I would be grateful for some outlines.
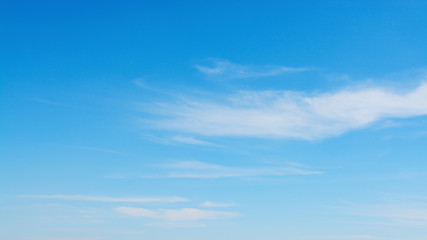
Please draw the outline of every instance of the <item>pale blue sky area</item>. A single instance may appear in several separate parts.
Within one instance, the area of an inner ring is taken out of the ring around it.
[[[0,239],[17,240],[170,240],[259,240],[382,240],[427,240],[427,1],[301,1],[297,3],[272,1],[70,1],[0,1],[0,88],[1,94],[0,147]]]

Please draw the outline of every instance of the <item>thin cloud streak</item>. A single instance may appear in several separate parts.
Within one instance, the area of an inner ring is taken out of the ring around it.
[[[213,208],[230,207],[235,205],[231,203],[219,203],[207,201],[199,205],[202,207]]]
[[[180,143],[194,145],[205,145],[203,146],[214,145],[212,143],[198,139],[191,137],[189,137],[175,136],[170,139],[178,143]]]
[[[151,210],[143,208],[127,207],[119,207],[112,210],[122,214],[133,217],[142,217],[149,218],[158,219],[166,221],[196,221],[201,220],[220,219],[236,217],[239,215],[233,212],[218,211],[206,210],[202,210],[193,208],[173,209],[167,209]]]
[[[374,225],[376,224],[381,225],[389,225],[416,226],[423,227],[427,226],[427,204],[423,202],[407,202],[405,203],[374,204],[346,204],[348,206],[338,207],[344,214],[358,216],[362,216],[368,219],[366,222],[362,222],[361,224]],[[376,223],[371,222],[376,220]]]
[[[230,167],[213,164],[209,164],[197,161],[184,161],[176,163],[161,165],[160,168],[169,169],[165,174],[155,175],[142,175],[141,178],[194,178],[205,179],[220,178],[265,177],[296,175],[305,175],[322,174],[322,172],[292,167]]]
[[[146,225],[151,227],[168,228],[168,229],[175,228],[195,228],[206,227],[206,224],[199,222],[193,222],[195,221],[190,222],[186,221],[187,222],[180,222],[162,221],[158,221],[160,222],[155,222],[146,224]]]
[[[391,219],[401,219],[421,221],[425,222],[427,225],[427,205],[419,206],[415,206],[397,205],[392,204],[388,205],[379,205],[365,206],[356,210],[355,214],[359,214],[369,216],[375,217],[379,217]]]
[[[60,145],[68,148],[77,149],[86,150],[91,151],[100,152],[116,154],[123,155],[131,155],[131,154],[124,152],[117,151],[108,149],[99,148],[87,147],[82,146],[64,145]]]
[[[179,197],[132,197],[120,198],[116,197],[94,196],[72,195],[27,195],[22,197],[34,199],[53,199],[64,200],[83,201],[106,202],[118,202],[139,203],[162,202],[167,202],[171,203],[176,202],[185,202],[189,201],[185,198]]]
[[[147,134],[145,134],[141,137],[150,141],[162,144],[174,145],[181,144],[191,145],[208,146],[214,146],[219,147],[219,145],[214,143],[202,140],[192,137],[179,136],[167,137],[160,137],[153,135]]]
[[[262,77],[275,76],[283,74],[289,72],[299,72],[313,70],[309,68],[296,68],[281,66],[268,66],[246,65],[236,64],[231,62],[227,60],[217,59],[213,59],[211,66],[195,65],[195,68],[200,72],[208,76],[212,76],[226,78],[234,79],[245,78],[251,78]]]
[[[365,128],[380,120],[392,118],[406,118],[427,115],[427,83],[422,83],[419,87],[405,94],[399,94],[389,90],[380,88],[348,89],[335,92],[307,96],[300,93],[288,91],[241,91],[227,98],[223,98],[221,102],[207,102],[202,99],[190,100],[178,103],[166,103],[153,106],[149,109],[144,109],[158,116],[158,119],[144,122],[156,128],[160,129],[177,131],[205,136],[222,136],[268,138],[279,138],[313,140],[340,135],[351,130]]]

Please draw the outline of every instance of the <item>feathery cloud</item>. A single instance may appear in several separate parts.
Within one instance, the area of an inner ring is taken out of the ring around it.
[[[134,217],[143,217],[163,220],[166,221],[195,221],[199,220],[220,219],[226,218],[237,217],[239,214],[232,212],[218,211],[206,210],[202,210],[193,208],[173,209],[167,209],[151,210],[143,208],[127,207],[118,207],[113,210],[117,212],[126,215]]]
[[[207,201],[199,205],[202,207],[216,208],[217,207],[227,207],[234,206],[234,204],[230,203],[219,203]]]
[[[425,228],[427,225],[427,204],[422,201],[406,201],[404,202],[399,202],[379,204],[357,204],[347,203],[346,206],[338,207],[345,214],[357,216],[362,216],[366,218],[366,222],[362,222],[362,224],[369,224],[392,225],[400,225],[417,227],[421,227]],[[375,223],[372,223],[372,220],[375,220]]]
[[[214,143],[202,140],[192,137],[181,136],[163,137],[153,135],[149,134],[143,134],[142,137],[147,140],[158,143],[163,144],[173,145],[180,144],[192,145],[207,146],[220,146]]]
[[[197,161],[182,161],[176,163],[161,165],[161,168],[169,169],[169,171],[162,175],[152,176],[140,176],[144,178],[203,178],[207,179],[212,178],[221,178],[244,177],[260,177],[275,176],[298,175],[303,175],[322,174],[322,172],[293,167],[230,167],[221,165],[204,163]]]
[[[385,218],[390,219],[411,220],[423,222],[427,225],[427,205],[425,204],[410,205],[400,204],[385,204],[383,205],[378,205],[358,206],[353,209],[355,214],[368,216]]]
[[[175,136],[170,139],[175,142],[180,143],[194,145],[206,145],[204,146],[211,145],[215,145],[209,142],[198,139],[191,137]]]
[[[312,69],[306,68],[296,68],[281,66],[268,66],[246,65],[236,64],[231,62],[227,60],[217,59],[212,59],[211,62],[212,62],[211,66],[195,65],[196,69],[205,74],[209,76],[221,77],[226,78],[249,78],[262,77],[275,76],[283,74],[287,72],[297,72],[308,71]]]
[[[427,83],[422,83],[418,88],[404,94],[381,88],[347,89],[335,92],[319,94],[308,96],[300,93],[288,91],[241,91],[232,96],[214,102],[201,99],[189,100],[177,103],[166,103],[153,106],[148,110],[160,117],[148,122],[152,126],[160,129],[177,131],[205,136],[222,136],[272,138],[287,138],[311,140],[340,135],[348,131],[367,127],[371,124],[383,119],[394,118],[406,118],[427,115]]]

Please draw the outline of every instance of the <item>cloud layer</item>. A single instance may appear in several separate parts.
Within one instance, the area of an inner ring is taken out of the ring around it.
[[[227,207],[234,206],[234,204],[230,203],[219,203],[207,201],[199,205],[202,207],[215,208]]]
[[[296,68],[281,66],[266,66],[246,65],[236,64],[227,60],[215,59],[210,61],[213,63],[209,66],[195,65],[195,66],[200,72],[209,76],[212,76],[224,78],[249,78],[262,77],[275,76],[280,75],[287,72],[299,72],[311,70],[308,68]]]
[[[154,176],[143,176],[141,177],[154,178],[206,178],[204,179],[212,178],[221,178],[244,177],[257,177],[276,176],[297,175],[301,175],[322,174],[322,172],[299,168],[293,167],[230,167],[221,165],[204,163],[197,161],[184,161],[171,164],[161,165],[160,167],[168,170],[165,174]]]
[[[377,217],[391,220],[400,221],[416,221],[423,224],[423,225],[427,225],[427,203],[413,203],[411,204],[385,204],[381,205],[379,204],[375,205],[357,206],[349,207],[349,212],[358,215]]]
[[[143,208],[127,207],[118,207],[113,210],[117,212],[126,215],[134,217],[143,217],[163,220],[166,221],[192,221],[214,219],[218,219],[229,218],[238,216],[238,214],[232,212],[218,211],[207,210],[203,210],[192,208],[185,208],[176,210],[174,209],[167,209],[151,210]]]
[[[364,128],[377,121],[389,118],[404,118],[427,115],[427,83],[422,83],[418,88],[406,93],[399,93],[386,89],[380,88],[348,89],[335,92],[318,94],[310,96],[295,92],[285,91],[241,91],[229,97],[217,97],[218,101],[205,101],[201,99],[187,100],[183,102],[158,104],[148,110],[161,117],[150,122],[152,126],[157,128],[207,136],[222,136],[272,138],[288,138],[312,140],[338,135],[354,129]]]

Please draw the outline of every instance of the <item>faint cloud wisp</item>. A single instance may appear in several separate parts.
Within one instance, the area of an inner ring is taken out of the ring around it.
[[[195,68],[200,72],[208,76],[213,77],[219,77],[229,79],[254,78],[258,77],[262,77],[275,76],[290,72],[300,72],[313,70],[309,68],[297,68],[281,66],[271,66],[245,65],[233,63],[227,60],[219,59],[210,59],[211,64],[209,66],[195,65]]]
[[[285,176],[290,175],[306,175],[321,174],[323,172],[293,167],[231,167],[220,165],[200,162],[198,161],[183,161],[170,164],[160,165],[160,168],[170,170],[165,173],[157,175],[142,175],[141,178],[197,178],[202,179],[225,178],[261,177]]]
[[[143,208],[127,207],[118,207],[113,210],[117,212],[128,216],[135,217],[142,217],[149,218],[158,219],[166,221],[195,221],[199,220],[220,219],[226,218],[237,217],[239,214],[232,212],[218,211],[206,210],[202,210],[193,208],[173,209],[167,209],[151,210]]]

